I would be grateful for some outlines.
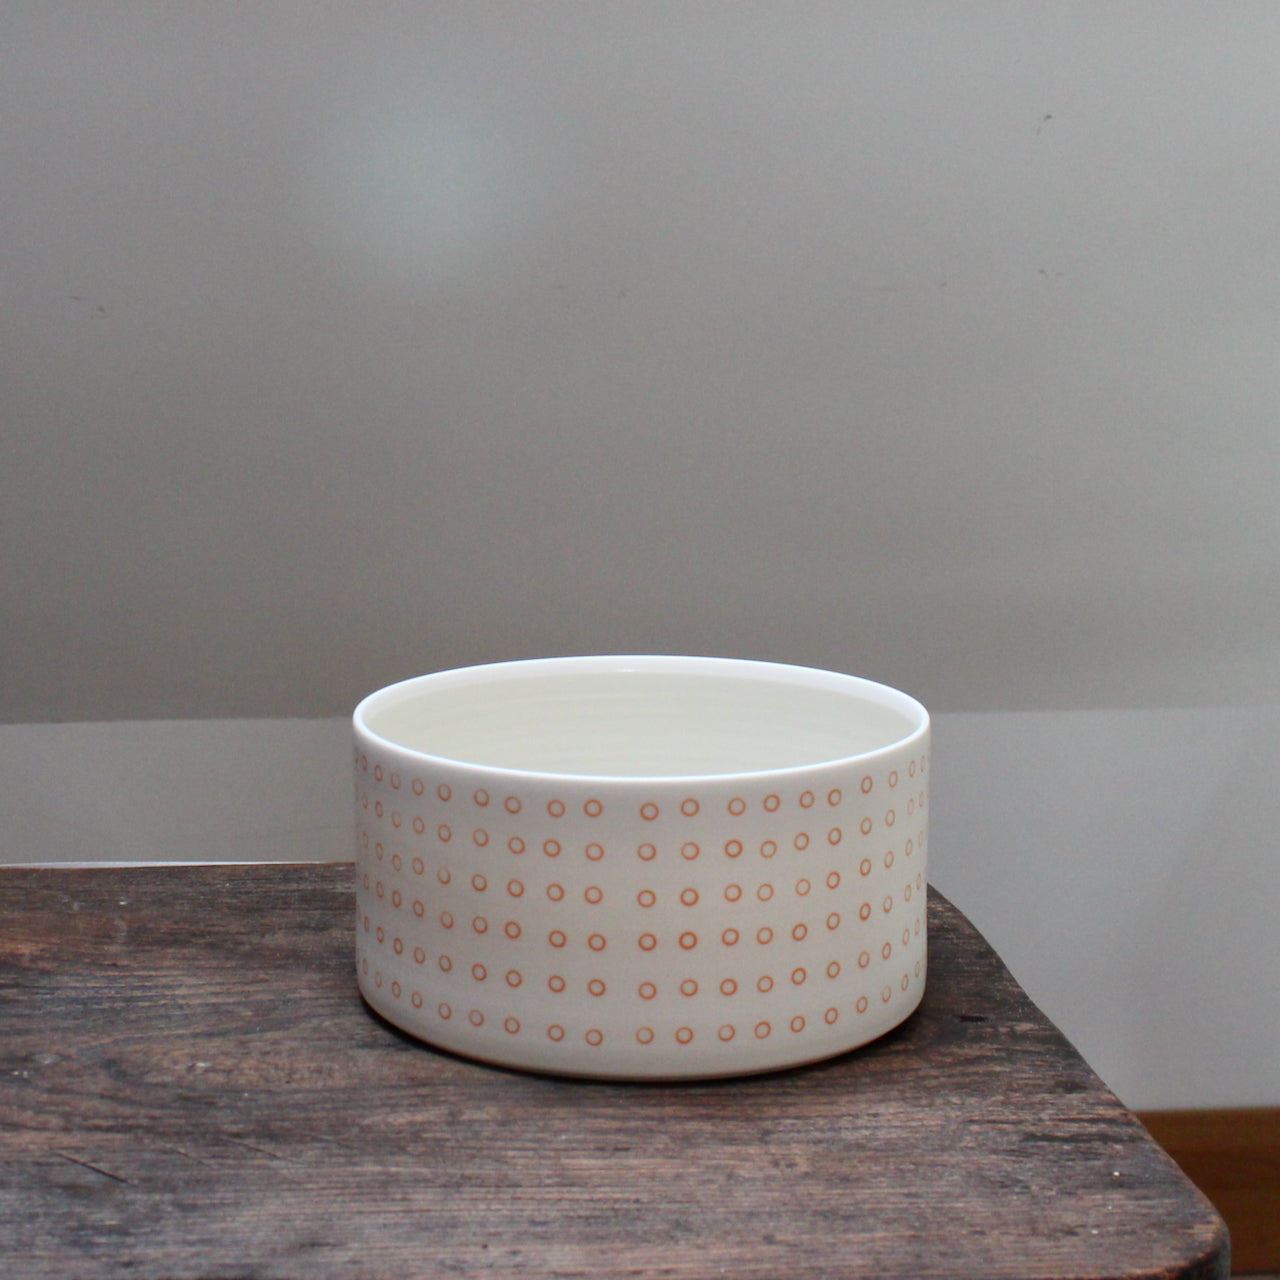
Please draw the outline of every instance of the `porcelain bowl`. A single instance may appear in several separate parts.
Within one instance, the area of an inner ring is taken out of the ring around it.
[[[823,1059],[867,1043],[902,1022],[919,1004],[925,987],[929,718],[922,705],[901,692],[849,675],[778,664],[715,658],[620,656],[519,661],[430,674],[387,687],[363,700],[354,712],[357,888],[356,957],[359,989],[377,1014],[433,1046],[493,1064],[558,1074],[613,1079],[690,1079],[760,1072]]]

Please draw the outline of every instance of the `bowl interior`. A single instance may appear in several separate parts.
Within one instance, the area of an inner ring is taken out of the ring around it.
[[[895,745],[922,729],[927,717],[917,703],[896,691],[855,677],[772,664],[715,659],[554,659],[467,669],[414,679],[372,695],[357,711],[357,719],[370,732],[394,744],[429,755],[478,766],[549,774],[621,778],[690,777],[792,769],[858,756]]]

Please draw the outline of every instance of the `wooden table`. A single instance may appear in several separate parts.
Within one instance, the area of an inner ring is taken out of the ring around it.
[[[812,1068],[730,1082],[652,1086],[584,1083],[512,1073],[449,1057],[408,1040],[370,1012],[356,993],[352,964],[353,892],[349,865],[0,871],[0,1266],[5,1277],[373,1277],[481,1276],[700,1277],[1225,1277],[1229,1252],[1222,1220],[1016,985],[993,951],[954,906],[930,894],[930,983],[921,1008],[903,1027],[871,1046]]]

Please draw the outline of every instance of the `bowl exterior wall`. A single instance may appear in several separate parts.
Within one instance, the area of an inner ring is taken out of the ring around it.
[[[357,887],[356,960],[359,986],[369,1005],[395,1025],[434,1046],[491,1063],[558,1074],[615,1079],[706,1078],[766,1071],[823,1059],[869,1042],[903,1021],[923,998],[927,967],[928,733],[860,760],[739,778],[646,781],[518,775],[427,759],[359,731],[354,749]]]

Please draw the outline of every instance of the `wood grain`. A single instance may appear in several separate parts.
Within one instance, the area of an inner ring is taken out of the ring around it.
[[[1233,1261],[1236,1273],[1280,1272],[1280,1108],[1221,1109],[1144,1112],[1137,1117],[1222,1214],[1231,1232]]]
[[[728,1082],[656,1086],[582,1083],[501,1071],[438,1053],[400,1035],[362,1005],[353,980],[351,867],[318,865],[0,872],[0,1229],[10,1280],[80,1277],[588,1276],[745,1277],[1223,1277],[1229,1271],[1225,1232],[1213,1209],[1016,986],[1002,963],[957,910],[930,894],[930,983],[921,1009],[900,1029],[865,1049],[801,1070]]]

